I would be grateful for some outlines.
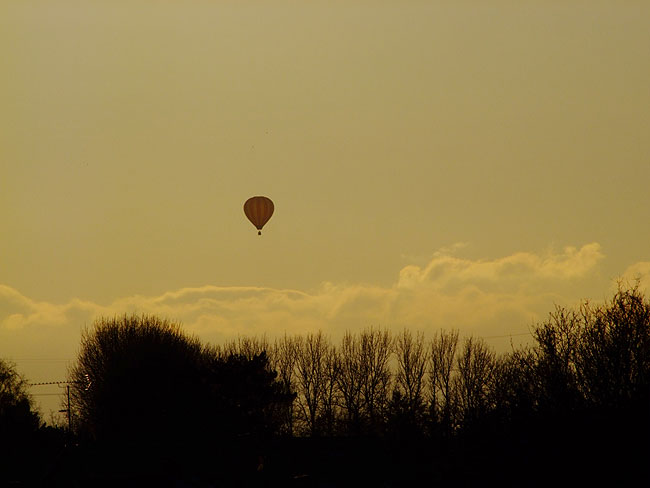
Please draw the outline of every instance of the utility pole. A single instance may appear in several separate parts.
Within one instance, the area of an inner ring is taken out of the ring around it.
[[[72,415],[70,399],[70,384],[75,383],[80,383],[73,381],[56,381],[52,382],[33,383],[28,386],[56,385],[62,387],[61,385],[66,384],[66,391],[67,401],[66,408],[58,411],[61,413],[67,413],[68,433],[68,437],[71,438],[72,434]]]
[[[66,408],[58,411],[61,413],[66,413],[67,415],[68,426],[67,431],[67,440],[66,445],[69,446],[71,442],[72,438],[72,425],[71,416],[70,393],[70,385],[68,384],[66,385],[67,401]]]
[[[68,427],[68,432],[70,435],[71,431],[71,418],[70,397],[70,388],[69,383],[67,386],[66,384],[67,392],[67,401],[66,408],[64,409],[59,410],[60,413],[66,413],[67,415]]]
[[[68,383],[67,388],[67,407],[68,427],[68,431],[71,436],[72,430],[71,415],[70,394],[70,386]]]

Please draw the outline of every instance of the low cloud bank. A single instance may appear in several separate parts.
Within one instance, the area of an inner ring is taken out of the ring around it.
[[[285,333],[305,333],[320,329],[337,339],[346,329],[355,330],[371,325],[393,328],[407,327],[431,332],[443,328],[458,328],[463,332],[486,336],[522,332],[535,322],[543,319],[556,303],[572,303],[581,298],[575,291],[598,274],[598,266],[604,257],[598,243],[590,243],[578,248],[568,247],[561,251],[541,254],[522,252],[491,260],[472,260],[457,256],[460,246],[437,252],[425,266],[409,265],[400,270],[394,285],[387,287],[359,284],[324,283],[314,291],[252,287],[206,286],[173,290],[158,296],[137,295],[119,298],[108,305],[77,299],[61,304],[33,300],[7,285],[0,285],[0,336],[5,346],[18,346],[21,340],[39,345],[44,337],[58,343],[65,337],[76,348],[82,326],[91,324],[96,317],[127,313],[151,313],[182,322],[187,330],[210,342],[218,342],[241,335],[264,334],[270,337]],[[650,262],[641,262],[629,267],[623,277],[641,276],[646,282],[650,276]]]

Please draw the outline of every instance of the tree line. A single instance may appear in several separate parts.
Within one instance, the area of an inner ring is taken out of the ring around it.
[[[101,320],[82,342],[82,353],[71,375],[74,385],[73,408],[82,424],[101,426],[100,415],[117,397],[126,409],[136,406],[139,398],[147,397],[149,415],[157,402],[177,414],[184,409],[175,403],[193,404],[191,397],[202,374],[188,370],[182,363],[198,363],[196,357],[213,365],[221,363],[232,379],[243,373],[236,366],[251,362],[264,377],[248,385],[258,392],[257,398],[275,402],[272,419],[265,419],[268,434],[299,436],[331,436],[384,435],[395,429],[415,435],[452,435],[488,417],[511,421],[518,416],[626,409],[640,414],[650,403],[650,305],[638,288],[621,289],[605,304],[584,303],[577,309],[559,307],[531,331],[535,344],[499,355],[480,337],[461,337],[458,330],[440,330],[431,338],[407,329],[397,332],[370,327],[356,333],[347,331],[337,345],[322,332],[277,337],[271,341],[264,337],[242,337],[220,345],[201,346],[197,339],[185,336],[178,326],[154,317],[125,317]],[[175,339],[177,351],[160,347],[164,337]],[[262,393],[262,385],[273,385],[273,394]],[[126,340],[126,329],[139,336]],[[105,427],[114,432],[118,427],[109,423]],[[116,390],[101,390],[105,384]],[[112,375],[120,381],[109,382]]]
[[[396,334],[371,327],[356,333],[346,332],[339,344],[333,344],[323,332],[278,337],[271,342],[265,337],[241,337],[221,345],[202,346],[197,339],[184,335],[178,325],[152,316],[124,316],[110,319],[100,319],[82,340],[82,351],[70,377],[73,387],[71,403],[78,431],[100,437],[144,429],[165,432],[160,426],[169,426],[171,417],[197,418],[196,406],[207,401],[210,390],[222,396],[207,403],[214,409],[203,413],[211,416],[233,398],[240,408],[243,398],[250,393],[256,399],[249,411],[272,412],[263,422],[267,434],[298,436],[339,436],[382,435],[397,421],[401,430],[408,428],[423,435],[434,428],[449,434],[495,407],[500,383],[512,360],[511,356],[499,358],[481,338],[470,337],[460,340],[458,331],[439,331],[431,340],[426,340],[423,333],[405,329]],[[252,379],[245,368],[253,370],[258,377]],[[191,416],[185,406],[195,411]],[[228,423],[232,425],[232,411]]]
[[[70,405],[77,444],[99,447],[116,462],[101,464],[108,467],[135,457],[153,473],[182,459],[183,470],[216,464],[221,472],[259,472],[272,439],[314,440],[342,439],[349,446],[357,446],[355,439],[376,439],[362,449],[371,450],[381,445],[391,461],[402,455],[412,471],[425,467],[429,477],[448,469],[456,477],[460,462],[466,474],[470,464],[484,471],[505,456],[530,471],[544,473],[544,466],[641,466],[650,449],[650,303],[637,286],[619,287],[610,300],[599,305],[586,301],[576,308],[558,307],[531,330],[533,344],[498,355],[482,338],[461,336],[458,330],[440,330],[431,337],[405,329],[398,332],[369,327],[357,332],[348,332],[335,344],[322,332],[275,337],[243,337],[218,345],[206,344],[184,333],[178,323],[150,315],[101,318],[83,332],[79,355],[68,376],[71,383]],[[23,394],[17,403],[0,405],[0,427],[6,432],[5,412],[23,410],[30,404]],[[276,461],[292,457],[276,447]],[[14,390],[21,384],[18,376],[2,373],[12,378]]]

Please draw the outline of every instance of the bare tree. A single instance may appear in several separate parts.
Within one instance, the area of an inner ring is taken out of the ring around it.
[[[262,335],[261,339],[256,336],[240,336],[224,344],[220,351],[223,357],[234,355],[243,356],[244,358],[249,360],[257,356],[263,352],[268,352],[270,348],[270,345],[265,335]]]
[[[424,335],[420,332],[416,333],[415,338],[409,330],[405,329],[395,338],[395,351],[397,358],[397,364],[396,385],[402,393],[408,407],[414,411],[420,407],[424,401],[423,395],[425,386],[425,378],[427,366],[428,353],[425,347]]]
[[[543,390],[540,398],[546,407],[553,409],[563,409],[571,405],[575,405],[578,395],[578,385],[576,375],[576,356],[581,337],[582,321],[590,311],[587,305],[580,313],[576,311],[557,306],[554,312],[550,313],[548,320],[535,329],[533,334],[538,344],[537,352],[537,371],[541,382],[540,386]]]
[[[328,435],[334,435],[337,430],[337,422],[339,415],[340,393],[338,387],[338,378],[340,370],[340,362],[338,353],[334,345],[328,345],[325,355],[324,368],[324,379],[322,416],[323,432]]]
[[[392,347],[392,341],[388,330],[374,330],[372,327],[363,331],[360,336],[360,362],[361,368],[363,409],[371,430],[377,430],[388,403],[388,397],[391,375],[389,364]]]
[[[538,357],[535,350],[531,348],[515,350],[498,358],[493,382],[492,393],[495,407],[499,409],[502,420],[511,421],[516,417],[529,417],[539,407],[540,385],[537,366]]]
[[[328,345],[321,331],[315,334],[309,334],[305,337],[298,337],[296,363],[297,367],[298,401],[302,420],[306,425],[306,431],[312,436],[319,435],[318,419],[323,406],[323,396],[325,388],[326,368],[326,360]]]
[[[435,418],[441,420],[443,431],[449,434],[453,427],[453,415],[455,400],[454,384],[452,374],[455,362],[459,333],[456,329],[448,332],[442,330],[431,340],[431,353],[429,357],[429,376],[431,409]]]
[[[610,408],[616,408],[638,402],[650,405],[650,320],[650,304],[639,290],[638,284],[630,289],[624,289],[620,283],[618,290],[610,302],[597,306],[592,306],[587,303],[582,306],[583,327],[581,339],[577,346],[577,353],[575,358],[576,374],[585,400],[590,404],[595,404]]]
[[[496,354],[490,350],[483,340],[470,337],[465,339],[461,353],[457,360],[458,374],[457,379],[460,404],[463,414],[463,420],[467,422],[474,420],[486,412],[494,373],[496,366]]]
[[[219,355],[220,357],[225,358],[229,356],[234,356],[239,355],[239,351],[238,342],[236,339],[233,339],[227,342],[222,345],[216,346],[215,350]]]
[[[288,393],[296,391],[296,376],[295,369],[298,351],[297,339],[294,337],[290,337],[285,334],[280,338],[276,338],[271,349],[270,360],[272,366],[278,374],[278,379],[282,384]],[[293,413],[294,415],[293,401],[288,406],[288,410],[285,415],[285,421],[286,433],[291,436],[293,433]]]
[[[339,349],[338,360],[339,367],[337,377],[337,384],[341,397],[341,401],[344,412],[348,430],[354,433],[358,433],[361,425],[362,394],[363,374],[361,360],[361,353],[360,340],[356,335],[346,331],[342,339],[341,344]]]

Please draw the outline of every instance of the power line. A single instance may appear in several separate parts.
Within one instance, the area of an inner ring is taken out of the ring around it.
[[[62,362],[73,361],[73,359],[55,358],[19,358],[15,359],[12,359],[12,361],[23,362],[37,361],[54,362]]]
[[[483,336],[484,339],[499,338],[515,337],[518,336],[532,335],[532,333],[530,332],[525,332],[521,333],[509,334],[501,335],[487,336]]]
[[[51,381],[53,382],[49,382],[31,383],[27,385],[30,386],[35,386],[50,385],[69,384],[82,383],[84,382],[76,381]]]
[[[56,385],[60,387],[64,384],[66,389],[67,399],[66,408],[58,411],[67,414],[68,426],[68,433],[70,434],[72,431],[72,413],[70,401],[70,384],[78,384],[84,382],[76,381],[53,381],[49,382],[32,383],[27,386],[37,386]],[[61,394],[46,393],[41,394],[36,394],[33,396],[50,396],[59,395]]]

